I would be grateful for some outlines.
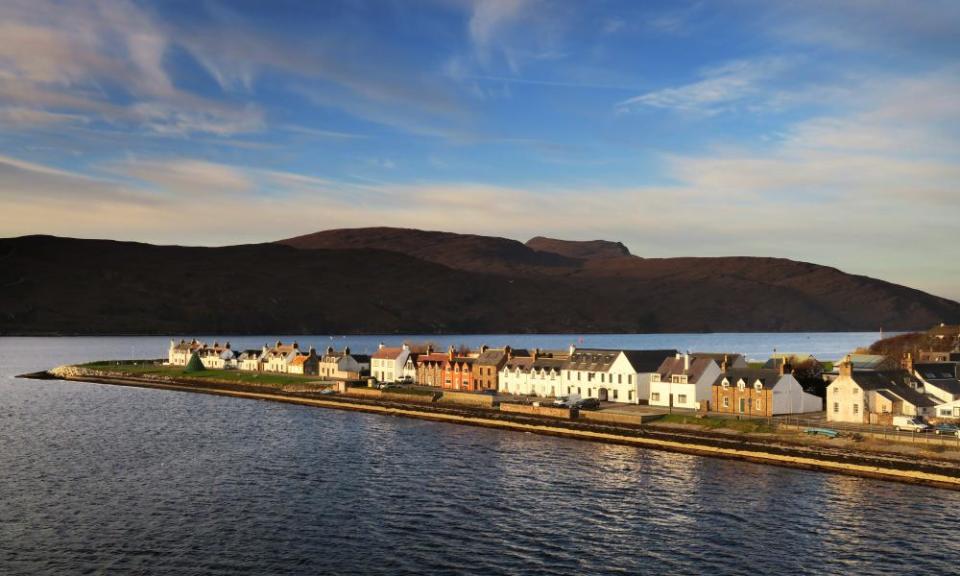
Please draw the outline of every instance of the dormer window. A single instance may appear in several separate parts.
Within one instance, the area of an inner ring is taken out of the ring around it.
[[[763,387],[762,383],[760,381],[756,381],[754,385],[756,392],[761,392]]]
[[[724,378],[721,383],[721,386],[724,388],[728,388],[730,385],[730,383],[728,379]]]
[[[738,390],[742,391],[745,390],[745,384],[744,380],[740,379],[741,380],[738,380],[737,386]]]

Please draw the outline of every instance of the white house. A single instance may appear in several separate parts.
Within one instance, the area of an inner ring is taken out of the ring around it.
[[[960,400],[960,381],[958,371],[960,364],[949,362],[940,362],[938,363],[920,363],[912,364],[913,375],[920,380],[923,385],[923,390],[926,394],[936,397],[941,403],[950,403],[956,400]]]
[[[221,370],[237,368],[236,352],[232,350],[229,342],[222,345],[215,341],[212,346],[205,346],[197,351],[198,357],[205,368]]]
[[[284,344],[278,340],[273,347],[264,347],[261,357],[261,370],[267,372],[286,373],[290,362],[300,354],[298,343]]]
[[[926,416],[934,414],[934,407],[941,403],[935,398],[924,393],[922,383],[905,370],[855,371],[852,362],[847,358],[839,365],[839,375],[827,388],[827,421],[880,424],[889,424],[893,416]]]
[[[664,358],[675,356],[677,350],[620,350],[598,349],[578,349],[571,347],[569,360],[562,367],[559,395],[577,394],[584,398],[596,398],[602,401],[620,402],[637,404],[648,401],[651,382],[659,381],[658,369]]]
[[[380,382],[394,382],[404,377],[404,368],[410,356],[410,349],[408,345],[404,344],[400,347],[387,347],[381,342],[377,351],[371,356],[370,365],[370,374]]]
[[[549,354],[544,354],[536,350],[529,356],[510,357],[500,371],[498,381],[498,390],[504,393],[545,397],[554,397],[560,394],[562,378],[562,371],[567,359]]]
[[[195,339],[188,341],[182,339],[178,342],[171,339],[168,351],[168,364],[175,366],[186,366],[194,352],[196,352],[205,347],[205,344]]]
[[[695,410],[700,408],[702,403],[708,402],[711,398],[712,386],[721,373],[721,368],[712,358],[697,357],[686,354],[677,354],[673,357],[666,358],[657,370],[660,376],[659,381],[650,383],[649,405]]]
[[[325,354],[321,358],[319,364],[319,376],[332,379],[351,380],[359,379],[361,375],[368,372],[371,366],[371,356],[351,354],[349,347],[340,352],[335,351],[332,347],[328,347]]]
[[[237,361],[238,369],[246,371],[261,371],[261,356],[266,353],[267,348],[264,345],[263,349],[251,349],[245,350],[238,356]]]

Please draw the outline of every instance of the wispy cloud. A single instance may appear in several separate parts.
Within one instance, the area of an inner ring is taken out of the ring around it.
[[[763,96],[764,83],[784,71],[788,64],[781,58],[764,58],[757,60],[740,60],[726,63],[703,71],[699,80],[684,85],[651,91],[619,102],[616,107],[622,112],[642,107],[662,108],[685,112],[713,114],[732,108],[754,97]]]

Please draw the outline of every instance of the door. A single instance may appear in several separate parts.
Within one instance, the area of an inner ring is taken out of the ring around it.
[[[744,398],[740,398],[739,401],[739,412],[743,414],[746,410],[745,411],[746,403],[746,399]]]
[[[607,401],[608,399],[608,392],[606,388],[599,388],[598,391],[598,399],[601,401]]]

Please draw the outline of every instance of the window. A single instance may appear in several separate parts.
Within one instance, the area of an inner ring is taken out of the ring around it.
[[[951,410],[948,408],[944,409],[940,409],[940,416],[948,417],[951,416]]]
[[[581,373],[579,372],[577,372],[577,381],[580,381],[581,379]]]
[[[858,414],[859,410],[859,405],[855,403],[852,408],[853,414]]]
[[[763,387],[762,383],[758,382],[756,382],[754,386],[755,389],[757,393],[761,392],[761,391]]]
[[[658,402],[660,399],[660,394],[658,393],[651,393],[651,401],[654,402]]]
[[[725,378],[724,378],[721,383],[721,386],[724,388],[728,388],[729,386],[729,381]]]
[[[729,399],[730,398],[725,396],[722,400],[722,404],[724,408],[729,408],[730,404]]]
[[[628,391],[628,401],[633,401],[633,391]]]
[[[618,390],[614,389],[613,392],[613,399],[616,400],[618,399]]]
[[[763,405],[762,403],[762,399],[757,399],[755,403],[756,409],[758,410],[762,410]]]
[[[839,413],[839,404],[838,402],[834,402],[833,407],[833,412],[835,413]]]
[[[577,387],[577,393],[578,395],[582,395],[582,391],[581,387]]]
[[[618,384],[622,384],[622,374],[619,374],[618,377]]]
[[[627,382],[628,384],[632,384],[632,375],[627,375]]]
[[[737,386],[740,391],[743,391],[745,388],[745,383],[742,379],[738,381]]]
[[[685,394],[681,394],[677,396],[678,400],[678,404],[686,404],[687,402],[687,395]]]

